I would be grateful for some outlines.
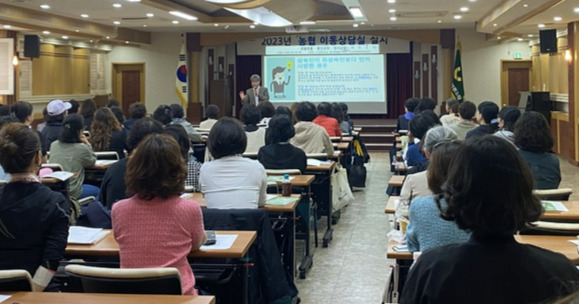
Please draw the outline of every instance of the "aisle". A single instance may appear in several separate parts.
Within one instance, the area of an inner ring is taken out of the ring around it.
[[[357,201],[346,207],[338,224],[335,228],[333,240],[327,248],[318,247],[315,251],[313,267],[309,272],[305,280],[296,279],[301,299],[304,304],[317,303],[381,303],[386,279],[390,270],[385,256],[387,235],[390,228],[384,210],[386,200],[385,185],[391,174],[388,170],[387,161],[388,153],[371,153],[371,160],[366,166],[368,173],[365,190],[353,192]]]

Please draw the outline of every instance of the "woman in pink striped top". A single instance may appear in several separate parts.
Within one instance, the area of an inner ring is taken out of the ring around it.
[[[197,294],[193,272],[187,260],[188,254],[193,250],[197,250],[205,241],[205,236],[201,208],[195,201],[180,198],[180,194],[184,191],[184,184],[187,173],[185,161],[181,155],[179,146],[175,140],[167,135],[155,134],[147,137],[140,143],[129,159],[125,176],[127,191],[133,197],[117,202],[112,209],[112,221],[115,238],[119,245],[121,268],[175,267],[180,271],[183,294]]]

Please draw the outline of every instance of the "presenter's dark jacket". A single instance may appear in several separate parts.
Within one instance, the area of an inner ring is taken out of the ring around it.
[[[260,148],[258,155],[259,162],[267,169],[298,169],[303,173],[305,172],[307,165],[307,158],[304,151],[288,143],[275,143]]]
[[[0,188],[0,269],[25,269],[33,276],[40,265],[55,270],[63,256],[67,242],[69,223],[69,217],[67,212],[70,208],[69,204],[63,195],[37,182],[18,182],[9,182]]]
[[[579,271],[565,256],[531,245],[517,243],[512,235],[488,237],[477,236],[473,234],[468,242],[444,246],[425,251],[412,268],[402,291],[400,304],[415,303],[467,303],[471,304],[484,303],[502,304],[525,303],[543,303],[547,300],[551,300],[573,292],[579,282]]]
[[[259,105],[257,104],[256,104],[255,95],[253,88],[250,88],[246,90],[245,97],[242,101],[242,105],[248,104],[248,103]],[[258,90],[258,94],[257,96],[260,104],[261,103],[267,101],[269,101],[269,96],[268,89],[262,86],[260,86]]]

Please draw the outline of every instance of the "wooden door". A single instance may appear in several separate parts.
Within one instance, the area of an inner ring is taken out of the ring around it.
[[[144,64],[140,63],[134,64],[115,64],[113,66],[113,82],[112,80],[113,88],[113,98],[119,101],[126,117],[129,117],[129,108],[131,104],[138,101],[143,103],[145,102],[144,87]]]
[[[513,106],[518,106],[519,104],[520,95],[519,92],[524,92],[529,91],[529,68],[508,68],[508,105]]]

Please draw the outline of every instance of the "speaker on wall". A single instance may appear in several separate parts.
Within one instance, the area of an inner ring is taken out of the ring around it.
[[[24,57],[32,58],[36,58],[40,57],[40,41],[39,36],[35,35],[25,35],[24,38]]]
[[[543,30],[539,31],[540,41],[540,52],[543,53],[552,53],[557,52],[557,36],[556,38],[557,33],[555,29],[550,29],[546,30]]]

